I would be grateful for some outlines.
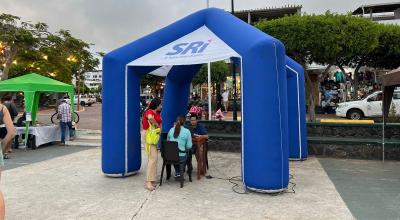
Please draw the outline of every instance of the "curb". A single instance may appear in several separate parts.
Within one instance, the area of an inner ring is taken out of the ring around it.
[[[101,130],[97,130],[85,129],[78,129],[77,128],[76,133],[81,135],[84,134],[100,134],[102,133]]]
[[[82,142],[66,141],[66,145],[69,146],[76,146],[91,147],[101,147],[101,143],[92,143]]]
[[[76,137],[76,139],[89,140],[100,140],[102,139],[101,136],[87,135],[78,134]]]

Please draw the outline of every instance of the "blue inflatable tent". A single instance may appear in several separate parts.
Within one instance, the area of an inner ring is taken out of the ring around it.
[[[301,65],[297,63],[292,59],[286,56],[287,83],[288,93],[288,114],[289,132],[289,158],[292,160],[303,160],[307,159],[308,153],[307,139],[306,122],[305,90],[304,83],[304,71]]]
[[[113,51],[107,54],[103,60],[103,76],[102,169],[105,174],[111,176],[126,176],[140,171],[141,161],[140,115],[139,109],[140,81],[144,74],[165,75],[166,83],[164,91],[162,116],[163,120],[163,131],[169,131],[178,115],[185,115],[187,108],[190,82],[199,69],[202,63],[211,62],[234,57],[241,68],[242,120],[242,152],[241,157],[243,184],[249,189],[266,192],[278,192],[287,188],[289,179],[288,154],[288,121],[286,59],[284,45],[278,40],[245,23],[228,13],[219,9],[211,8],[196,12],[168,26]]]

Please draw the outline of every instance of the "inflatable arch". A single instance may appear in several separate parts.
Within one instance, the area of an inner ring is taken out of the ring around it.
[[[267,192],[277,192],[287,188],[289,179],[288,154],[288,121],[286,60],[284,45],[278,40],[245,23],[228,13],[219,9],[211,8],[199,11],[151,34],[108,53],[103,60],[103,74],[102,169],[104,174],[112,176],[126,176],[139,171],[141,163],[140,113],[139,108],[140,81],[144,74],[166,75],[166,81],[163,100],[163,130],[167,131],[172,127],[177,115],[185,115],[187,108],[190,82],[203,63],[216,61],[234,57],[236,62],[241,66],[242,122],[242,152],[241,157],[243,184],[249,189]]]
[[[286,57],[287,82],[288,94],[288,107],[289,139],[289,158],[292,160],[306,160],[308,155],[306,117],[305,94],[304,70],[303,70],[302,66],[289,57]]]

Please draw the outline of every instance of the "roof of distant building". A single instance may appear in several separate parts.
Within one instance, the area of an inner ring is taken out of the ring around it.
[[[250,23],[255,23],[263,19],[267,19],[268,20],[280,18],[289,15],[299,14],[301,13],[302,5],[285,5],[287,6],[279,7],[270,7],[254,9],[245,10],[237,11],[234,13],[237,17],[246,22]],[[249,21],[250,18],[250,22]]]
[[[355,15],[359,15],[373,13],[377,13],[394,12],[395,10],[400,8],[400,2],[394,2],[392,3],[373,4],[367,5],[362,5],[354,11],[353,12],[352,14]]]

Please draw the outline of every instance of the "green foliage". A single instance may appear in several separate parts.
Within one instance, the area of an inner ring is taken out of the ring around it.
[[[315,62],[322,64],[344,64],[345,61],[349,65],[355,63],[359,56],[366,55],[375,49],[379,43],[379,38],[378,25],[372,21],[359,17],[348,15],[342,15],[327,13],[323,15],[297,15],[269,21],[263,21],[256,25],[261,30],[280,40],[285,44],[288,54],[303,64]]]
[[[147,74],[142,78],[141,85],[142,87],[146,87],[148,85],[153,88],[154,88],[158,85],[164,81],[164,79],[163,77]]]
[[[226,77],[230,75],[228,64],[223,61],[219,61],[211,63],[211,82],[214,83],[221,83],[226,81]],[[207,64],[204,64],[200,69],[191,82],[195,85],[203,84],[208,82],[208,75]]]
[[[6,14],[0,14],[0,41],[3,45],[0,49],[0,67],[3,71],[3,75],[2,79],[22,75],[28,72],[36,72],[63,82],[71,83],[72,77],[83,77],[83,73],[95,70],[99,64],[98,58],[90,52],[90,44],[72,36],[70,32],[66,30],[61,30],[55,33],[48,32],[48,26],[44,23],[31,24],[27,22],[21,22],[19,17]]]
[[[367,64],[372,67],[388,69],[394,69],[400,66],[400,26],[396,25],[389,25],[379,24],[379,44],[377,48],[369,54],[369,59]]]

